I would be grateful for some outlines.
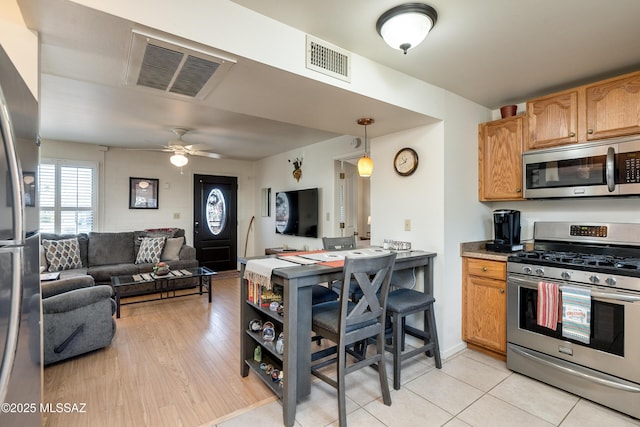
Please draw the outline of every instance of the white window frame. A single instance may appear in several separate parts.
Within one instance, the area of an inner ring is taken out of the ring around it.
[[[41,210],[54,210],[54,233],[61,234],[61,213],[64,211],[92,211],[93,214],[92,231],[99,230],[98,206],[99,176],[99,163],[97,162],[76,160],[44,158],[40,160],[40,164],[51,164],[55,166],[55,185],[54,208],[40,206]],[[93,173],[92,182],[92,193],[91,208],[61,208],[61,168],[66,167],[72,167],[92,169]]]

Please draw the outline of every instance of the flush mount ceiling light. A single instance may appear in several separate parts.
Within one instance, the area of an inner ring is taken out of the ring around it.
[[[365,152],[363,156],[359,160],[357,165],[358,169],[358,174],[362,177],[370,177],[372,173],[374,164],[372,160],[369,156],[368,144],[367,131],[367,126],[374,123],[374,119],[370,118],[362,118],[357,120],[357,124],[365,126],[365,135],[364,139],[365,147]]]
[[[187,157],[183,154],[179,153],[176,153],[170,157],[170,162],[177,167],[181,167],[185,166],[188,162],[188,161]]]
[[[376,26],[377,31],[387,44],[393,48],[401,50],[406,54],[408,50],[415,47],[423,41],[437,20],[437,13],[435,9],[428,5],[421,3],[407,3],[395,7],[382,14],[377,21]]]

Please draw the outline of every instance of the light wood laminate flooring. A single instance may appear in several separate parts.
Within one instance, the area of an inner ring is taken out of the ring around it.
[[[123,306],[121,319],[117,319],[117,330],[112,344],[106,348],[46,367],[44,373],[43,402],[48,403],[86,404],[84,413],[49,413],[43,415],[43,426],[106,426],[191,426],[210,425],[247,410],[275,400],[273,393],[253,374],[243,379],[239,374],[239,278],[223,279],[215,278],[213,284],[213,302],[209,305],[206,294]]]

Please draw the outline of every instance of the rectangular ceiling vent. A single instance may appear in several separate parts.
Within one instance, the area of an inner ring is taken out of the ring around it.
[[[133,30],[131,48],[125,78],[126,84],[162,92],[169,94],[199,99],[204,99],[222,79],[224,75],[236,61],[217,54],[145,34],[137,30]]]
[[[307,34],[306,39],[306,67],[310,69],[338,79],[349,82],[351,81],[350,69],[351,57],[349,52]]]

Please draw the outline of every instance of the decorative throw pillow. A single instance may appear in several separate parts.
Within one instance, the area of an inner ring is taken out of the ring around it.
[[[48,272],[54,272],[64,270],[68,270],[82,267],[82,263],[80,255],[79,245],[77,237],[72,239],[52,240],[42,240],[42,246],[44,247],[47,261],[49,265]]]
[[[179,254],[184,242],[184,237],[178,237],[176,238],[168,238],[165,243],[161,258],[162,261],[179,261]]]
[[[166,238],[167,237],[157,237],[153,238],[143,238],[140,247],[135,263],[137,264],[150,263],[156,263],[160,261],[160,256],[162,252]]]

